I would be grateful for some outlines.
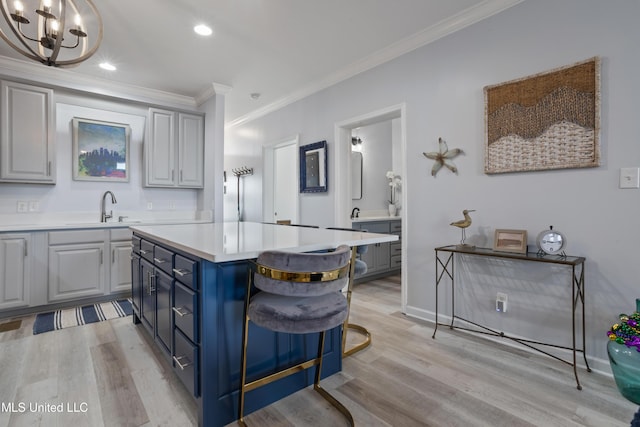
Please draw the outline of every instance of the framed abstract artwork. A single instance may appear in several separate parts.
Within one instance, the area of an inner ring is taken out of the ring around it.
[[[600,58],[593,58],[586,61],[539,74],[484,88],[486,131],[485,158],[485,174],[574,168],[597,167],[600,163],[599,133],[600,129]]]
[[[322,141],[300,147],[300,193],[315,193],[328,191],[327,162],[327,145],[326,141]]]
[[[72,122],[73,142],[73,179],[88,181],[113,181],[128,182],[130,175],[130,149],[129,149],[131,130],[129,125],[81,118],[73,118]]]

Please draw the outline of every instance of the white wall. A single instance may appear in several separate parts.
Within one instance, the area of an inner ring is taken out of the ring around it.
[[[363,156],[362,179],[362,200],[352,200],[352,208],[358,207],[362,211],[381,210],[386,211],[390,197],[389,187],[386,172],[393,169],[392,132],[392,120],[388,120],[355,129],[352,135],[356,135],[364,142],[357,147]]]
[[[219,138],[214,131],[215,127],[222,129],[223,114],[218,119],[215,107],[203,106],[207,116],[205,135],[207,161],[205,190],[185,189],[143,188],[143,145],[145,137],[148,105],[128,101],[124,99],[106,99],[83,93],[69,91],[62,88],[55,88],[55,126],[56,185],[0,183],[0,217],[5,221],[14,221],[24,223],[45,222],[53,218],[72,218],[76,219],[94,217],[97,222],[100,218],[100,200],[104,191],[110,190],[116,195],[117,203],[111,207],[115,218],[119,215],[148,218],[193,218],[197,216],[209,217],[214,209],[214,180],[221,187],[222,177],[214,176],[212,171],[222,169],[222,130]],[[76,117],[130,124],[131,128],[130,153],[130,182],[111,182],[73,181],[72,176],[72,142],[71,121]],[[39,202],[39,211],[17,214],[17,201]],[[222,200],[221,194],[215,196],[221,206]],[[219,165],[211,164],[214,158],[219,159]],[[208,101],[214,105],[217,96]],[[210,197],[202,197],[203,193],[210,193]],[[148,209],[148,203],[152,203],[152,209]]]
[[[329,147],[329,175],[333,178],[335,161],[334,123],[401,103],[406,104],[406,168],[404,172],[406,249],[407,312],[432,319],[434,308],[434,247],[459,242],[460,232],[447,224],[461,218],[462,209],[476,209],[467,237],[478,245],[492,246],[494,228],[528,229],[530,246],[538,232],[551,225],[568,235],[568,254],[586,256],[587,354],[606,369],[606,332],[619,313],[633,311],[635,297],[640,297],[638,252],[640,205],[640,190],[618,189],[619,168],[640,166],[640,147],[636,100],[640,98],[640,84],[636,78],[640,63],[636,45],[640,37],[640,3],[635,1],[608,3],[595,0],[535,0],[522,3],[488,19],[254,121],[226,131],[226,148],[259,155],[261,143],[300,133],[301,145],[326,139]],[[484,126],[483,87],[534,74],[594,57],[602,57],[602,92],[601,167],[594,168],[491,175],[483,174]],[[542,268],[511,262],[498,264],[470,261],[459,269],[461,284],[479,283],[458,295],[456,302],[466,315],[517,335],[568,342],[570,331],[571,283],[565,270]],[[329,182],[329,193],[301,196],[301,222],[330,226],[334,218],[335,182]],[[445,139],[451,148],[462,148],[465,154],[453,160],[460,170],[457,176],[444,169],[435,178],[430,175],[432,163],[421,153],[436,150],[439,136]],[[498,316],[494,309],[495,291],[507,292],[510,312]],[[262,203],[257,192],[251,196],[251,203]]]

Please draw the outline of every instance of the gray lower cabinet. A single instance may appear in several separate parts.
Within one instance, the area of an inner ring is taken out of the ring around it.
[[[0,234],[0,310],[24,307],[29,306],[30,286],[31,282],[30,278],[31,272],[31,235],[27,233],[14,233],[12,234]]]
[[[58,231],[49,233],[49,248],[48,263],[49,267],[48,302],[55,302],[100,296],[105,294],[105,276],[104,255],[105,243],[108,239],[105,230],[79,230],[77,231]]]
[[[132,304],[134,312],[134,322],[143,324],[158,346],[171,362],[174,371],[194,397],[199,397],[200,392],[199,371],[200,346],[199,325],[200,300],[198,289],[198,261],[168,249],[158,244],[134,235],[132,239],[131,269],[132,273]]]
[[[385,276],[397,273],[401,266],[401,241],[369,245],[367,252],[361,255],[361,259],[367,263],[367,273],[359,278],[359,280]],[[363,230],[374,233],[391,234],[397,234],[400,238],[402,228],[400,220],[384,220],[380,221],[365,221],[355,222],[351,225],[353,229]]]

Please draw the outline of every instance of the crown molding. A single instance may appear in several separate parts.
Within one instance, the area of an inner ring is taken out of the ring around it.
[[[31,83],[61,88],[142,103],[184,109],[195,110],[197,106],[195,98],[148,88],[115,82],[111,80],[76,73],[69,69],[62,69],[0,56],[0,77]]]
[[[213,83],[200,93],[198,95],[195,100],[197,105],[201,105],[210,98],[216,95],[225,95],[232,90],[232,87],[224,84],[218,83],[213,82]]]
[[[526,0],[486,0],[482,2],[393,44],[349,65],[343,69],[336,72],[303,88],[262,107],[237,118],[226,123],[225,128],[229,129],[252,121],[329,87],[363,72],[369,70],[437,40],[505,10]]]

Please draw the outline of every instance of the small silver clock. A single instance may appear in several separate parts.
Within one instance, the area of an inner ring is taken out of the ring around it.
[[[536,240],[538,248],[538,255],[544,256],[544,254],[555,255],[566,257],[564,250],[567,242],[566,237],[561,233],[553,229],[551,225],[550,228],[539,233]]]

